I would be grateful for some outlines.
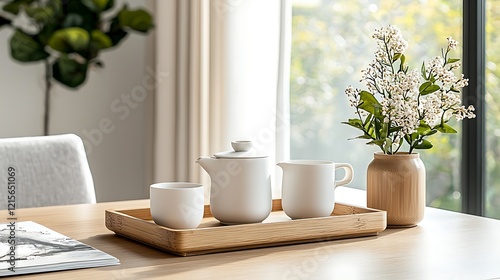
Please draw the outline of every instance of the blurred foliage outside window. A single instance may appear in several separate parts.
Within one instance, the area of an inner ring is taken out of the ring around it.
[[[486,3],[486,67],[485,71],[486,75],[486,147],[486,192],[485,196],[486,210],[486,216],[500,219],[500,51],[500,38],[499,34],[500,26],[500,0],[488,0]]]
[[[375,42],[371,37],[375,29],[391,24],[398,27],[409,44],[406,54],[410,67],[420,69],[421,62],[437,55],[447,43],[446,37],[451,36],[460,42],[454,57],[461,57],[463,23],[462,1],[454,0],[376,0],[363,0],[357,1],[335,0],[300,1],[294,0],[292,16],[292,49],[290,87],[291,135],[291,159],[323,159],[354,164],[355,179],[349,186],[362,189],[366,188],[366,169],[378,147],[366,145],[364,141],[347,139],[355,137],[357,132],[340,122],[354,115],[354,110],[350,107],[344,92],[346,86],[360,87],[361,70],[366,68],[371,61],[376,47]],[[488,216],[500,218],[500,151],[500,104],[497,97],[500,93],[500,67],[495,66],[500,63],[500,53],[496,52],[500,46],[500,41],[494,32],[500,29],[500,0],[489,0],[488,4],[487,35],[487,58],[488,62],[487,77],[487,179],[486,208]],[[429,139],[435,145],[431,150],[418,150],[426,166],[427,178],[427,205],[457,211],[461,210],[460,172],[461,148],[461,124],[449,123],[459,129],[459,134],[436,134]]]

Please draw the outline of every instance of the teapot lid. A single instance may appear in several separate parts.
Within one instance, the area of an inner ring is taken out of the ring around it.
[[[231,159],[229,158],[245,159],[260,158],[264,158],[268,156],[266,155],[257,155],[253,149],[252,150],[253,144],[251,141],[232,141],[231,144],[234,150],[232,151],[226,151],[213,154],[216,158]]]

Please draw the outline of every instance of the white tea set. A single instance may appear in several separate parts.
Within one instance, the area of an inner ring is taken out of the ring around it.
[[[234,150],[217,153],[212,156],[201,156],[196,161],[209,175],[211,180],[210,201],[210,211],[214,217],[223,224],[231,225],[238,224],[259,223],[265,220],[270,214],[272,210],[271,171],[268,156],[256,153],[251,141],[235,141],[230,143]],[[286,215],[292,219],[299,219],[331,216],[335,203],[335,188],[350,183],[353,178],[353,167],[347,163],[334,163],[330,161],[314,160],[289,160],[276,163],[283,169],[282,188],[282,208]],[[204,189],[202,184],[172,182],[153,184],[150,189],[151,201],[151,213],[155,223],[175,229],[190,229],[198,227],[202,220],[204,211],[203,198]],[[345,169],[344,178],[335,181],[335,170],[340,168]]]

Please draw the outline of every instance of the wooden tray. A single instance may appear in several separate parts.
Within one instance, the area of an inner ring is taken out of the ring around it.
[[[364,208],[337,203],[332,215],[328,217],[292,220],[282,211],[281,199],[273,200],[273,210],[269,217],[261,223],[234,225],[222,225],[211,214],[209,205],[205,205],[203,221],[197,229],[177,230],[157,225],[152,220],[149,208],[122,210],[106,210],[106,227],[117,234],[181,256],[185,256],[245,249],[339,239],[377,235],[386,228],[386,211]]]

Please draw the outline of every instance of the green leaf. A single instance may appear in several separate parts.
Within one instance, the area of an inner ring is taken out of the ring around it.
[[[370,136],[365,134],[366,135],[362,135],[355,138],[362,139],[372,139]]]
[[[379,104],[375,104],[373,105],[374,109],[374,116],[380,120],[382,121],[384,118],[384,116],[382,114],[382,106]]]
[[[13,1],[4,5],[2,9],[3,9],[3,11],[16,15],[18,15],[19,12],[21,7],[25,5],[28,5],[35,1],[36,0],[17,0]]]
[[[425,82],[419,87],[419,91],[421,95],[427,95],[436,91],[440,89],[441,88],[437,85],[435,85],[430,82]]]
[[[79,15],[79,19],[71,18],[73,19],[65,19],[65,22],[63,22],[63,27],[79,27],[86,30],[89,34],[92,30],[96,29],[98,24],[100,15],[92,11],[80,1],[70,1],[64,5],[64,9],[66,14],[70,14]],[[78,20],[78,22],[75,21]]]
[[[413,146],[414,149],[429,149],[433,147],[433,145],[428,140],[422,139],[419,144]]]
[[[404,65],[406,58],[406,57],[403,53],[400,58],[401,64],[402,65]]]
[[[435,127],[439,132],[444,133],[457,133],[457,131],[449,125],[445,123],[443,123]]]
[[[342,122],[342,124],[346,124],[359,129],[363,130],[363,124],[361,120],[357,119],[349,119],[348,122]]]
[[[59,23],[56,21],[51,21],[53,20],[50,21],[44,25],[42,29],[37,36],[37,37],[39,41],[42,45],[47,46],[48,41],[52,35],[56,30],[60,28]]]
[[[367,143],[365,144],[370,145],[374,145],[381,146],[385,143],[385,139],[380,139],[378,140],[374,140]]]
[[[82,4],[86,6],[90,10],[94,12],[99,13],[106,10],[110,9],[114,4],[114,1],[112,0],[81,0]]]
[[[11,54],[13,58],[19,61],[24,62],[29,62],[38,61],[49,57],[49,53],[46,52],[41,44],[36,40],[22,31],[17,28],[10,40],[10,44]]]
[[[380,119],[376,118],[374,118],[374,129],[373,134],[374,132],[375,136],[374,138],[378,139],[382,138],[380,136],[382,121]]]
[[[430,136],[436,134],[438,131],[435,129],[433,129],[428,132],[423,135],[425,136]]]
[[[114,0],[95,0],[96,4],[101,8],[101,11],[105,11],[111,9],[114,5]]]
[[[421,74],[423,78],[423,79],[428,80],[427,74],[426,71],[425,62],[423,62],[421,68]]]
[[[373,104],[379,104],[378,100],[376,99],[374,95],[367,91],[361,91],[360,94],[360,100],[366,102]]]
[[[372,139],[370,136],[365,134],[366,135],[362,135],[352,138],[348,139],[350,140],[359,139]]]
[[[24,9],[27,15],[34,19],[36,22],[41,23],[45,23],[47,22],[54,17],[54,10],[50,7],[40,7],[24,6]]]
[[[48,45],[55,50],[64,53],[78,52],[87,49],[89,45],[90,38],[89,34],[86,30],[79,27],[70,27],[68,28],[60,29],[53,33],[53,34],[48,41]]]
[[[117,17],[112,20],[111,25],[109,30],[106,34],[111,40],[114,47],[116,45],[129,34],[120,26],[118,18]]]
[[[377,100],[374,95],[366,91],[361,91],[360,94],[360,105],[357,107],[377,116],[375,109],[376,106],[380,107],[380,103]]]
[[[431,86],[427,88],[424,92],[420,93],[423,95],[426,95],[437,91],[441,89],[440,88],[438,85],[431,85]]]
[[[364,123],[362,124],[365,126],[370,122],[373,116],[373,114],[369,114],[365,119]]]
[[[419,137],[419,134],[415,132],[415,133],[410,134],[410,139],[412,143],[416,141]]]
[[[84,21],[84,19],[82,15],[74,13],[71,13],[67,14],[62,24],[63,29],[64,28],[73,27],[80,27],[83,25]]]
[[[105,34],[99,30],[93,30],[91,34],[91,42],[93,49],[100,50],[108,48],[113,46],[111,39]]]
[[[428,81],[426,82],[424,82],[419,88],[419,92],[421,92],[428,88],[428,87],[432,85],[432,83]]]
[[[455,57],[455,59],[451,58],[449,58],[446,63],[448,64],[453,63],[460,61],[460,59],[456,59]]]
[[[420,121],[419,127],[416,128],[418,134],[421,135],[426,135],[433,129],[423,121]]]
[[[383,139],[387,138],[389,130],[389,124],[385,122],[383,122],[382,125],[381,133],[380,134],[380,138]]]
[[[66,55],[63,55],[57,59],[53,65],[53,75],[54,79],[67,86],[73,88],[77,87],[85,81],[88,64],[86,63],[80,63],[70,58]]]
[[[406,142],[410,145],[412,145],[411,140],[411,139],[410,135],[405,135],[404,138]]]
[[[16,15],[19,13],[21,4],[22,4],[21,1],[14,1],[12,2],[7,4],[2,7],[2,10],[9,13]]]
[[[376,137],[375,130],[374,126],[370,126],[367,131],[367,134],[373,139],[377,138]]]
[[[367,130],[368,130],[371,125],[371,121],[373,117],[373,114],[369,114],[366,118],[363,124],[364,129]]]
[[[150,14],[144,10],[140,9],[136,10],[129,10],[125,6],[118,15],[118,18],[121,28],[127,27],[140,32],[146,33],[149,29],[153,27],[152,18]]]
[[[389,138],[387,138],[385,142],[384,149],[386,151],[392,151],[392,143],[393,143],[391,139]]]
[[[401,56],[403,54],[399,53],[395,53],[393,57],[392,62],[394,62],[398,60]]]
[[[400,65],[399,69],[400,73],[401,71],[406,73],[408,69],[408,67],[404,67],[406,58],[404,54],[403,53],[400,57]]]
[[[391,134],[398,131],[402,129],[402,127],[400,126],[393,126],[395,127],[390,127],[389,130],[389,134]]]

